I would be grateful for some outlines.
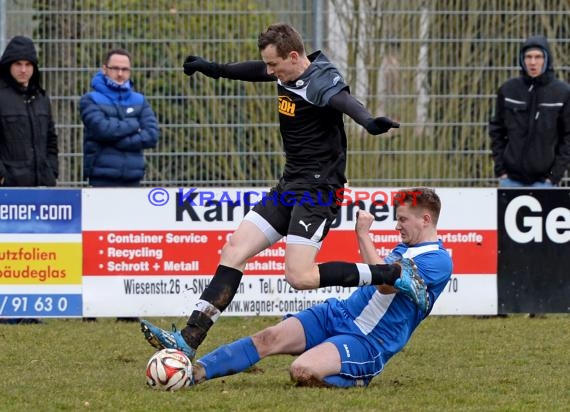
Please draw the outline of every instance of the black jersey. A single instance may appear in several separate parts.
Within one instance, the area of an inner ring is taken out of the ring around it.
[[[286,182],[343,185],[346,181],[345,175],[347,143],[342,113],[328,105],[330,98],[344,89],[348,88],[339,72],[319,50],[308,56],[311,64],[301,77],[292,82],[284,83],[278,81],[278,105],[280,127],[286,158],[286,162],[283,177]]]
[[[218,65],[217,68],[219,77],[249,81],[277,81],[279,121],[286,161],[282,178],[288,187],[304,187],[308,184],[342,186],[346,181],[345,175],[347,143],[342,112],[329,106],[330,99],[348,87],[340,73],[320,50],[308,56],[311,63],[305,72],[295,81],[283,83],[271,75],[267,74],[265,63],[261,61],[251,61]]]

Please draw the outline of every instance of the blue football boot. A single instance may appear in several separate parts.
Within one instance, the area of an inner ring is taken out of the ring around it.
[[[401,272],[400,277],[395,281],[394,286],[397,290],[401,292],[413,301],[420,310],[424,317],[427,315],[430,304],[430,300],[424,280],[419,275],[417,272],[417,268],[413,260],[405,258],[398,262],[397,262],[401,267]]]
[[[177,331],[175,325],[172,326],[172,331],[170,332],[157,327],[145,320],[141,320],[141,329],[147,341],[154,347],[160,350],[166,348],[179,350],[186,354],[191,361],[194,359],[196,351],[187,344],[180,331]]]

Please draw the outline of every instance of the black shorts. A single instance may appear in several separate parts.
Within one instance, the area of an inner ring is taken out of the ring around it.
[[[281,236],[287,236],[287,243],[309,244],[318,246],[326,236],[339,211],[339,201],[336,195],[338,188],[331,186],[323,186],[306,189],[285,190],[281,183],[275,187],[255,205],[252,211],[256,213],[264,220]],[[260,226],[255,217],[252,216],[248,219]],[[272,243],[276,240],[269,238]]]

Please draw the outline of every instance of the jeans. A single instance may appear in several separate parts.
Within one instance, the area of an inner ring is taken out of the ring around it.
[[[507,177],[508,178],[500,178],[499,181],[499,187],[538,187],[547,188],[554,187],[553,183],[550,181],[538,181],[531,184],[525,184]]]

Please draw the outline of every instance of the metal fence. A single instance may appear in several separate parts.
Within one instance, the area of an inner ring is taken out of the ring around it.
[[[60,186],[82,186],[82,126],[78,111],[79,97],[89,90],[90,79],[99,68],[104,53],[112,47],[124,47],[132,51],[135,87],[147,96],[161,123],[161,138],[157,148],[146,152],[148,167],[145,185],[180,186],[272,185],[278,177],[284,162],[278,128],[274,85],[208,79],[200,74],[188,79],[180,68],[186,54],[196,54],[222,62],[258,58],[256,35],[269,24],[276,21],[292,22],[304,35],[309,52],[320,47],[344,73],[353,93],[376,115],[386,115],[401,121],[402,127],[386,136],[370,136],[350,119],[346,121],[349,138],[349,161],[347,175],[352,186],[397,186],[421,184],[439,186],[493,186],[497,182],[493,176],[487,127],[498,85],[518,73],[517,56],[521,42],[531,34],[546,34],[551,42],[558,77],[567,80],[570,69],[568,48],[570,0],[302,0],[286,2],[271,0],[182,0],[0,0],[0,49],[17,33],[32,37],[38,46],[44,86],[52,98],[60,144]]]

